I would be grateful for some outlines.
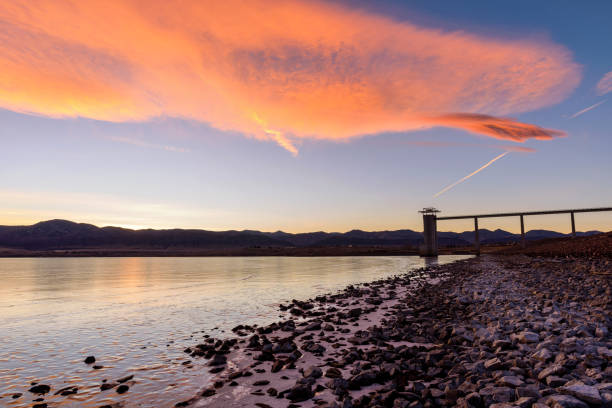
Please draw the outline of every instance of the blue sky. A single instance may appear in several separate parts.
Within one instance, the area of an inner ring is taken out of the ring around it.
[[[526,140],[522,145],[536,150],[531,153],[512,152],[473,177],[434,199],[434,194],[516,144],[450,127],[433,127],[379,132],[342,139],[297,137],[290,140],[300,153],[295,156],[275,142],[240,129],[221,130],[228,127],[195,118],[168,113],[137,120],[103,120],[80,113],[71,117],[54,118],[45,112],[19,113],[6,102],[0,113],[0,224],[29,224],[43,219],[63,218],[100,225],[120,225],[128,227],[285,230],[291,232],[422,228],[417,210],[425,206],[436,206],[446,215],[454,214],[608,206],[612,205],[612,143],[609,135],[612,113],[612,93],[600,95],[596,86],[612,68],[610,48],[612,4],[608,2],[494,2],[413,2],[361,2],[358,8],[365,12],[441,31],[459,31],[505,39],[541,39],[567,49],[580,67],[580,83],[557,103],[524,112],[501,114],[525,123],[566,132],[568,136],[549,140]],[[612,214],[577,215],[577,229],[612,230]],[[569,230],[568,216],[527,218],[527,227]],[[517,219],[486,221],[482,227],[518,230]],[[442,231],[470,229],[470,224],[456,222],[441,226]],[[573,118],[573,114],[602,101],[602,105]]]

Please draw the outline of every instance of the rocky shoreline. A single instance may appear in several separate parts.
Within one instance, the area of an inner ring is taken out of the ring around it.
[[[265,327],[237,326],[234,338],[222,340],[209,339],[184,350],[194,358],[208,358],[213,380],[195,398],[177,403],[176,407],[390,407],[394,408],[448,406],[473,407],[612,407],[612,261],[604,259],[554,259],[519,256],[485,256],[475,259],[419,270],[409,275],[349,287],[342,292],[280,306],[283,320]]]

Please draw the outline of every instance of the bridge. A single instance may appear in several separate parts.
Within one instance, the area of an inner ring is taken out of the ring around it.
[[[418,211],[423,214],[424,238],[424,245],[421,251],[421,256],[437,256],[438,252],[437,233],[437,221],[465,219],[473,219],[475,236],[474,247],[476,254],[480,255],[480,246],[478,220],[480,218],[513,217],[520,217],[521,235],[521,244],[524,248],[526,244],[524,216],[560,214],[570,214],[572,237],[576,236],[575,218],[573,214],[580,213],[597,212],[612,211],[612,207],[589,208],[579,209],[556,210],[540,211],[530,211],[503,213],[468,215],[437,217],[439,210],[429,207]]]

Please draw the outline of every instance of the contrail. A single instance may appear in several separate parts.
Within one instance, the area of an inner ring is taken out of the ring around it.
[[[577,112],[569,117],[569,119],[572,119],[577,117],[601,105],[607,101],[608,100],[603,100],[599,102],[588,107]]]
[[[507,151],[503,153],[494,158],[478,169],[466,176],[458,180],[440,191],[433,196],[435,198],[454,187],[459,184],[465,181],[489,166],[496,161],[503,157],[509,153],[508,151]]]

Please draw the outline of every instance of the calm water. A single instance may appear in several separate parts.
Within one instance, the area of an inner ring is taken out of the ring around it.
[[[206,334],[222,336],[239,323],[263,324],[278,320],[278,303],[294,298],[304,299],[343,288],[347,285],[409,272],[425,264],[420,257],[239,257],[235,258],[46,258],[0,259],[0,406],[15,407],[31,406],[35,397],[27,391],[32,380],[51,385],[53,391],[44,398],[53,407],[93,407],[116,402],[128,407],[171,407],[177,402],[195,395],[207,378],[204,362],[196,360],[190,365],[181,364],[191,358],[181,351]],[[119,395],[113,390],[100,392],[102,379],[115,380],[132,373],[135,381],[126,394]],[[53,396],[54,391],[70,385],[78,386],[78,393],[70,396]],[[94,355],[102,369],[95,370],[82,362],[87,355]],[[461,256],[441,256],[437,262],[444,263],[465,258]],[[12,399],[14,393],[24,393],[20,398]]]

